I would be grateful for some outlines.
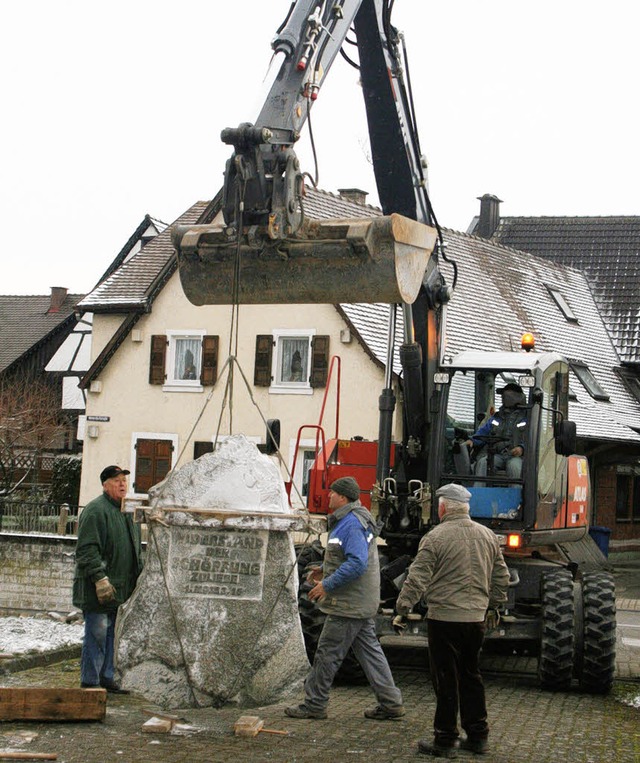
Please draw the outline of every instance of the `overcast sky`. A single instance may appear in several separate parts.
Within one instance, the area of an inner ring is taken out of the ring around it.
[[[254,119],[263,93],[261,83],[270,61],[270,41],[289,7],[289,0],[109,0],[22,0],[0,4],[0,88],[2,107],[0,150],[1,294],[45,294],[51,286],[65,286],[77,294],[89,291],[146,213],[170,223],[196,200],[211,198],[220,187],[229,149],[219,142],[220,129]],[[638,100],[638,4],[629,0],[610,0],[606,4],[584,0],[396,0],[393,23],[405,32],[422,148],[428,158],[432,203],[442,225],[464,231],[480,206],[475,198],[487,192],[500,196],[504,215],[638,215],[640,166]],[[330,191],[353,186],[369,191],[372,204],[378,201],[367,150],[367,130],[356,71],[338,58],[311,114],[319,155],[321,188]],[[312,170],[304,140],[299,151],[305,169]]]

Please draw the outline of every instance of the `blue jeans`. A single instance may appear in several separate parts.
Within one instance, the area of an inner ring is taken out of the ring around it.
[[[114,679],[114,646],[115,624],[117,611],[106,613],[83,612],[85,626],[81,658],[81,683],[90,686],[98,686],[105,683],[111,683]]]

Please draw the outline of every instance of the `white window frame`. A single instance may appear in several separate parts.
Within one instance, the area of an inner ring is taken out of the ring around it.
[[[203,387],[200,381],[202,366],[202,349],[201,347],[199,366],[196,375],[196,379],[192,380],[173,379],[173,371],[175,364],[176,339],[198,339],[202,345],[203,338],[207,335],[207,331],[203,329],[183,329],[181,330],[167,330],[165,334],[167,338],[168,345],[165,363],[166,380],[163,386],[163,391],[168,392],[203,392]]]
[[[292,394],[313,395],[313,390],[309,381],[311,373],[312,363],[312,343],[316,333],[316,329],[276,329],[271,332],[273,339],[272,370],[272,376],[273,380],[269,389],[269,394]],[[308,338],[308,365],[306,377],[303,382],[277,382],[279,367],[278,363],[282,350],[281,339],[293,337]]]
[[[170,470],[172,470],[175,466],[178,455],[178,447],[179,437],[177,433],[157,432],[132,432],[131,437],[131,441],[129,467],[131,474],[135,477],[137,466],[137,456],[136,443],[138,439],[161,440],[170,440],[173,447],[171,457],[171,463]],[[143,499],[147,497],[148,493],[139,493],[131,491],[127,495],[127,497]],[[132,486],[133,478],[130,483],[130,487]]]
[[[291,492],[291,503],[293,508],[305,508],[308,500],[308,496],[302,496],[304,502],[301,504],[297,494],[302,495],[302,489],[304,461],[304,451],[309,450],[315,450],[316,442],[315,438],[300,439],[298,446],[298,455],[295,472],[292,476],[293,486]],[[289,461],[288,465],[290,473],[293,466],[293,461],[295,453],[296,439],[292,438],[289,442]],[[318,445],[322,446],[322,440]]]

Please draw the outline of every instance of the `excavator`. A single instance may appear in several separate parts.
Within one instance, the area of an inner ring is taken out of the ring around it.
[[[539,683],[552,690],[567,690],[575,678],[583,690],[602,694],[611,688],[615,664],[615,596],[612,578],[588,533],[590,503],[587,459],[576,454],[576,427],[568,418],[569,366],[559,354],[535,351],[532,336],[523,337],[522,352],[486,352],[473,349],[450,356],[442,340],[446,308],[457,282],[457,264],[446,255],[444,240],[428,195],[425,161],[420,149],[404,40],[391,21],[394,0],[294,0],[272,41],[277,73],[256,121],[222,130],[221,140],[233,148],[225,169],[221,223],[177,227],[173,232],[183,290],[193,304],[355,302],[389,304],[388,350],[385,384],[379,399],[378,441],[323,439],[309,478],[308,511],[327,514],[327,488],[335,478],[358,471],[364,501],[381,524],[381,605],[377,623],[379,636],[392,635],[393,606],[421,537],[438,522],[434,493],[441,484],[456,481],[469,488],[471,516],[498,534],[511,575],[509,597],[498,626],[487,634],[487,641],[505,644],[510,650],[537,650]],[[305,187],[311,176],[302,170],[294,149],[337,54],[358,66],[367,115],[372,161],[383,216],[317,221],[305,215]],[[524,428],[520,469],[516,475],[500,469],[504,444],[491,434],[474,437],[480,423],[494,414],[503,387],[517,384]],[[399,310],[403,333],[400,346],[403,441],[391,442],[396,404],[392,370]],[[318,615],[308,603],[299,610],[309,652],[313,654]],[[416,611],[404,639],[426,635],[425,611]],[[342,48],[350,44],[358,50],[357,65]],[[309,562],[318,548],[300,557]]]

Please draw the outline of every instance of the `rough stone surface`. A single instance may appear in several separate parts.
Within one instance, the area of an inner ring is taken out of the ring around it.
[[[117,629],[117,666],[123,684],[164,708],[218,706],[230,700],[248,706],[277,702],[300,683],[309,668],[297,611],[297,579],[291,534],[260,521],[260,512],[288,512],[286,498],[277,467],[242,435],[226,440],[215,453],[208,454],[178,470],[149,493],[152,507],[201,507],[255,511],[256,521],[244,515],[238,527],[222,526],[219,519],[183,512],[165,512],[163,520],[168,526],[151,522],[145,569],[133,596],[119,614]]]

